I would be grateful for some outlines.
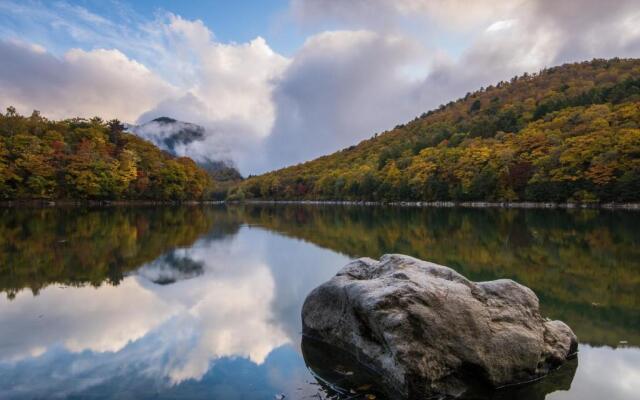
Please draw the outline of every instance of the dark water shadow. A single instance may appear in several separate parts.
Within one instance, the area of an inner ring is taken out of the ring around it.
[[[303,355],[306,365],[318,383],[321,389],[321,396],[326,398],[339,400],[356,399],[402,399],[406,400],[423,399],[496,400],[544,400],[549,393],[569,390],[578,366],[578,358],[574,357],[562,366],[545,377],[535,382],[498,389],[493,389],[476,382],[472,382],[455,397],[435,394],[413,394],[407,395],[393,389],[388,378],[367,367],[360,362],[351,354],[328,344],[308,337],[303,337],[301,345]]]

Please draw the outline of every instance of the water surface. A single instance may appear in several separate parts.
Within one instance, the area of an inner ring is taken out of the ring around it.
[[[175,207],[0,209],[0,398],[157,398],[272,399],[285,394],[287,399],[322,398],[333,395],[326,385],[340,382],[340,365],[321,365],[338,374],[334,382],[322,382],[305,363],[300,344],[300,309],[307,293],[332,275],[350,259],[361,256],[378,257],[385,253],[403,253],[450,266],[475,281],[509,277],[532,288],[540,298],[544,315],[566,321],[580,338],[579,358],[573,367],[517,394],[517,398],[543,399],[636,399],[640,386],[640,213],[598,210],[409,209],[376,207],[266,206],[193,206]],[[366,388],[353,398],[361,398],[371,389]]]

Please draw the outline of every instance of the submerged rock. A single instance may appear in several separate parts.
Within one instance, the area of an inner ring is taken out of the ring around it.
[[[303,334],[349,352],[361,363],[377,372],[391,389],[410,397],[438,394],[459,396],[473,388],[482,387],[496,388],[536,380],[561,365],[577,351],[577,339],[569,327],[561,321],[551,321],[540,316],[538,297],[531,290],[508,279],[475,283],[449,268],[402,255],[385,255],[378,261],[364,258],[351,262],[327,282],[312,291],[305,301],[302,311]]]

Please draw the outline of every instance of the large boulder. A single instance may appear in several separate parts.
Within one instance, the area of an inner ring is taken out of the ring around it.
[[[538,299],[532,290],[511,280],[504,279],[487,282],[472,282],[450,268],[402,255],[385,255],[378,261],[365,257],[351,262],[327,282],[313,290],[306,299],[302,311],[303,334],[349,352],[361,363],[377,372],[393,390],[411,398],[437,394],[458,396],[478,386],[496,388],[532,381],[558,367],[577,352],[577,339],[569,327],[561,321],[552,321],[541,316]]]

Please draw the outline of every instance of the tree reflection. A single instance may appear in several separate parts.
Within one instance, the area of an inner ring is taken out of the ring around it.
[[[453,209],[441,208],[414,208],[291,206],[247,206],[244,210],[245,219],[250,223],[261,225],[285,235],[306,240],[352,257],[367,256],[376,258],[386,253],[401,253],[449,266],[475,281],[511,278],[533,289],[540,298],[543,313],[554,319],[564,320],[576,331],[581,342],[617,346],[621,340],[640,346],[640,229],[640,213],[594,210]]]
[[[49,284],[77,286],[86,285],[117,284],[127,275],[135,272],[159,284],[196,277],[202,273],[202,266],[190,260],[188,254],[178,254],[174,249],[187,248],[199,239],[219,240],[236,233],[243,224],[258,225],[282,235],[304,240],[351,257],[378,257],[386,253],[402,253],[449,266],[475,281],[511,278],[532,288],[540,298],[543,313],[551,318],[564,320],[577,332],[580,342],[617,347],[622,340],[636,347],[640,343],[640,213],[598,210],[548,210],[351,207],[246,205],[223,207],[201,206],[179,207],[160,207],[0,209],[0,290],[11,298],[26,287],[36,293]]]
[[[216,229],[215,210],[209,207],[194,207],[130,207],[91,209],[73,208],[19,209],[0,209],[0,290],[12,299],[21,289],[30,288],[35,295],[43,288],[51,284],[74,286],[90,285],[98,286],[105,282],[116,286],[126,274],[146,263],[152,262],[164,254],[164,265],[190,275],[198,275],[198,267],[185,258],[177,258],[169,252],[173,249],[190,246],[200,237]],[[235,227],[225,224],[222,233],[227,234],[234,233],[238,226],[236,222]]]

